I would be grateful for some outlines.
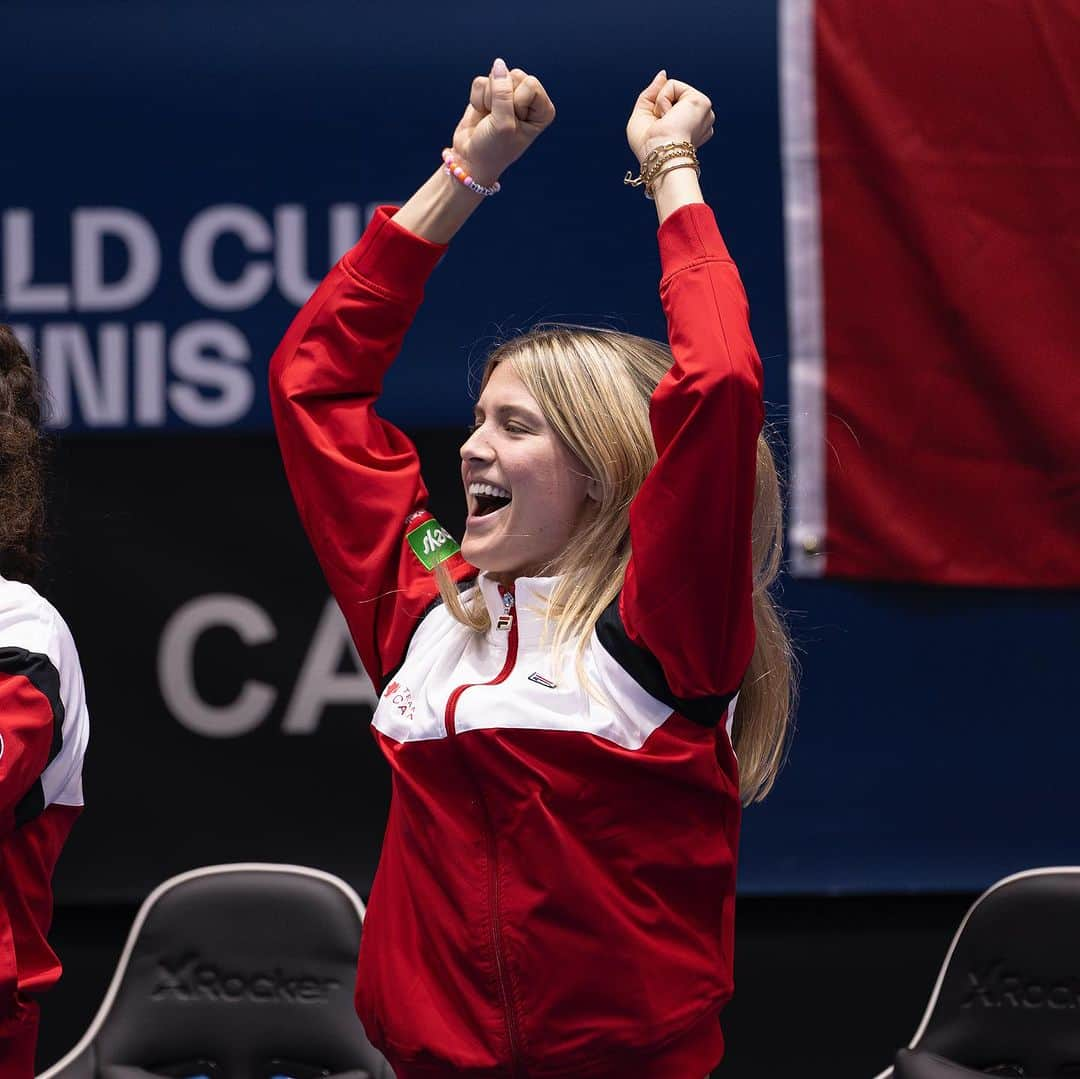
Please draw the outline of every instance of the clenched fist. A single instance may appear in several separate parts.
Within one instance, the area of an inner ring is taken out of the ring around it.
[[[496,59],[488,76],[478,76],[473,81],[469,103],[453,135],[452,147],[454,155],[479,183],[489,187],[512,162],[522,155],[537,137],[555,119],[555,109],[546,91],[538,79],[517,68],[509,71],[503,59]]]
[[[640,94],[631,113],[626,130],[629,146],[641,163],[654,147],[673,142],[688,141],[698,148],[712,136],[715,117],[710,100],[702,93],[684,82],[668,78],[666,72],[661,70]]]

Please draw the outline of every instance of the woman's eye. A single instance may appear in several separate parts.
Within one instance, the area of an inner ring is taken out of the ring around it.
[[[503,423],[503,428],[507,433],[516,434],[529,434],[531,430],[513,421]],[[484,421],[480,420],[476,420],[465,429],[470,436],[484,426]]]

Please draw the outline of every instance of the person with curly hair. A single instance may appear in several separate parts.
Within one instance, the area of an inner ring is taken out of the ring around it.
[[[41,400],[36,376],[26,353],[10,328],[0,324],[0,1075],[5,1079],[30,1079],[33,1075],[39,1011],[37,997],[57,981],[62,967],[46,940],[52,916],[51,880],[57,858],[83,805],[82,768],[89,730],[82,672],[71,633],[58,612],[30,583],[40,563],[40,544],[45,518]]]

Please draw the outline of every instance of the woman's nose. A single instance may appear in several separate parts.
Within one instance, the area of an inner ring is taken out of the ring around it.
[[[483,427],[474,430],[460,447],[460,454],[463,460],[489,460],[491,456],[491,450],[483,433]]]

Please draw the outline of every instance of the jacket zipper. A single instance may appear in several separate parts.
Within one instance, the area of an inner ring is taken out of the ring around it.
[[[509,989],[502,937],[496,837],[483,791],[467,764],[466,769],[472,778],[483,815],[489,867],[489,891],[492,898],[492,941],[500,993],[510,1048],[513,1074],[518,1077],[526,1075],[520,1061],[520,1037],[516,1009]],[[445,723],[448,739],[456,735],[456,708],[461,695],[468,689],[478,686],[493,686],[504,682],[511,672],[516,662],[518,643],[518,620],[514,611],[514,590],[500,585],[499,592],[504,604],[506,615],[510,620],[507,655],[503,666],[494,679],[485,683],[469,683],[456,687],[448,699],[445,714]]]

